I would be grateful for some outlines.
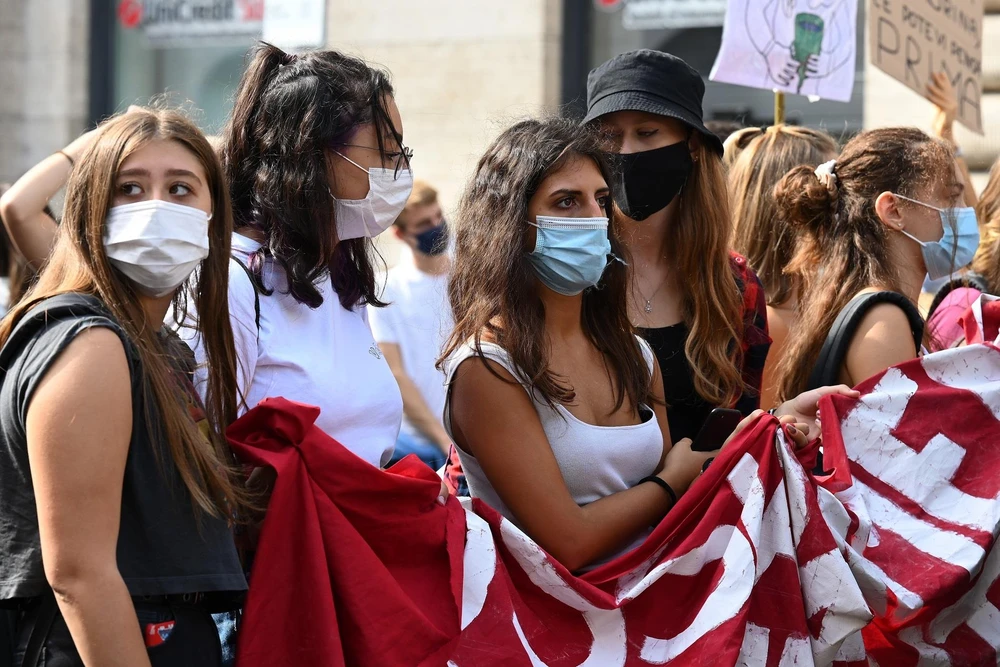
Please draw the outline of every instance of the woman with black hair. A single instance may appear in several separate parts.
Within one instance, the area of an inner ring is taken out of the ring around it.
[[[374,466],[388,463],[402,418],[402,401],[394,377],[374,341],[368,322],[367,305],[378,305],[371,239],[389,227],[402,209],[411,190],[410,151],[403,146],[402,124],[387,73],[336,51],[318,51],[295,56],[263,43],[254,50],[237,92],[232,116],[223,132],[221,154],[233,201],[234,218],[229,303],[238,361],[237,383],[244,412],[268,397],[281,396],[322,409],[316,425]],[[192,334],[195,350],[201,350],[196,334]]]

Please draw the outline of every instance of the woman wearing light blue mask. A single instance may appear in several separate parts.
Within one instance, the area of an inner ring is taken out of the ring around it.
[[[456,445],[472,494],[494,507],[572,571],[590,569],[638,545],[685,491],[713,453],[693,452],[688,438],[671,444],[660,370],[648,345],[636,337],[628,319],[628,269],[616,258],[624,254],[612,208],[611,176],[597,135],[567,121],[522,121],[502,134],[479,161],[456,218],[456,252],[449,293],[456,323],[441,364],[450,386],[443,420]]]
[[[887,128],[862,133],[846,144],[839,158],[816,169],[796,167],[776,186],[775,195],[780,213],[803,230],[798,248],[788,270],[802,275],[806,285],[800,305],[799,323],[789,337],[786,355],[777,370],[781,393],[786,397],[821,384],[840,382],[853,386],[892,365],[914,358],[922,347],[924,324],[915,306],[926,274],[938,278],[970,263],[979,243],[975,212],[963,207],[963,180],[956,169],[951,147],[913,128]]]

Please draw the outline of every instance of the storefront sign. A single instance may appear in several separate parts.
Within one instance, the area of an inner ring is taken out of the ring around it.
[[[205,43],[222,38],[254,39],[260,37],[264,12],[264,0],[121,0],[118,9],[118,17],[124,28],[140,29],[151,44],[159,46],[171,45],[178,42],[196,42]]]
[[[629,30],[647,30],[723,26],[727,0],[624,0],[623,15],[623,26]]]
[[[870,52],[872,64],[921,95],[926,97],[928,84],[935,72],[944,72],[958,95],[959,106],[957,120],[973,131],[982,134],[982,42],[984,9],[983,0],[930,0],[918,3],[908,3],[901,0],[872,0],[869,14]]]

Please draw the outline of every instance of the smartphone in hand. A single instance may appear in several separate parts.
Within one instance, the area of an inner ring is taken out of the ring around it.
[[[737,410],[721,408],[715,408],[709,415],[692,444],[692,451],[709,452],[721,448],[743,418],[742,414]]]

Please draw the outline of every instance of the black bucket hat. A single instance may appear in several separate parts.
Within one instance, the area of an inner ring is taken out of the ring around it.
[[[588,110],[583,122],[588,123],[606,114],[626,110],[646,112],[673,118],[700,132],[711,147],[721,156],[724,151],[722,141],[704,126],[702,105],[705,89],[704,81],[698,73],[681,59],[668,53],[647,49],[641,49],[616,56],[593,70],[588,74],[587,95]]]

